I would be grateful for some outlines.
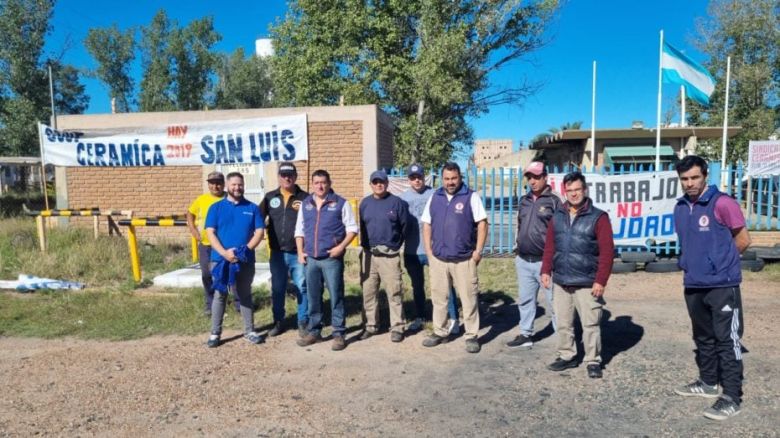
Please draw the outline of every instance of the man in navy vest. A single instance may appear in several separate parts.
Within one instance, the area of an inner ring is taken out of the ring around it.
[[[593,206],[588,194],[584,175],[579,172],[573,172],[566,175],[563,180],[567,201],[554,214],[548,225],[541,270],[541,281],[544,288],[552,287],[552,278],[558,287],[553,290],[553,303],[557,325],[558,343],[557,359],[547,367],[557,372],[578,366],[574,329],[575,316],[579,316],[582,327],[582,339],[585,352],[584,361],[587,365],[587,373],[590,378],[601,378],[603,373],[601,366],[601,338],[600,325],[604,291],[611,272],[614,253],[614,243],[611,225],[607,213]]]
[[[346,348],[345,335],[344,280],[344,255],[347,247],[357,234],[358,228],[350,204],[331,190],[330,174],[324,170],[316,170],[312,175],[311,184],[313,193],[304,200],[297,216],[295,235],[299,262],[306,265],[306,279],[309,307],[308,333],[296,343],[300,346],[309,346],[321,340],[323,285],[327,286],[330,296],[333,336],[332,351],[340,351]]]
[[[447,324],[448,304],[450,293],[450,287],[454,287],[461,300],[465,330],[465,340],[466,350],[470,353],[478,353],[481,347],[477,338],[480,324],[478,306],[478,280],[477,267],[480,261],[487,234],[487,215],[479,195],[463,184],[459,166],[453,162],[448,162],[443,166],[442,177],[443,186],[434,192],[425,207],[421,220],[423,224],[423,238],[430,265],[431,289],[431,297],[433,305],[433,333],[422,342],[425,347],[433,347],[449,340],[449,332]]]
[[[378,333],[378,302],[377,297],[381,280],[387,296],[390,319],[391,342],[401,342],[404,337],[405,320],[403,314],[403,298],[401,274],[400,251],[406,232],[408,216],[408,205],[402,199],[388,192],[388,176],[384,170],[376,170],[370,176],[372,193],[360,202],[359,217],[362,250],[360,275],[366,325],[360,339],[367,339]]]
[[[742,213],[737,202],[717,189],[715,185],[707,186],[708,164],[699,156],[687,156],[675,166],[685,195],[679,199],[674,211],[675,225],[681,251],[678,264],[684,272],[684,295],[692,326],[699,377],[696,381],[676,389],[676,393],[685,396],[698,396],[719,399],[704,412],[704,416],[716,420],[724,420],[739,413],[742,394],[743,366],[740,338],[743,332],[743,319],[740,290],[741,276],[740,254],[752,243]],[[724,393],[719,394],[720,385]]]
[[[305,267],[298,260],[294,231],[300,206],[308,194],[296,184],[297,170],[292,162],[281,162],[278,171],[279,188],[267,193],[259,206],[261,213],[266,221],[268,233],[268,243],[271,251],[270,260],[272,299],[272,309],[274,325],[267,335],[274,337],[284,332],[283,322],[285,317],[285,297],[289,278],[294,283],[297,302],[297,318],[299,337],[305,336],[308,322],[308,303],[305,278]]]

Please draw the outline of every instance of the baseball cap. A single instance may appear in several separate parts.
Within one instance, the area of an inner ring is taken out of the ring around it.
[[[206,181],[215,181],[224,182],[224,177],[223,173],[216,171],[209,173],[206,179]]]
[[[536,176],[540,176],[546,174],[545,166],[544,163],[537,161],[533,161],[526,167],[524,171],[524,175],[527,174],[531,174]]]
[[[279,167],[278,172],[280,174],[293,174],[297,175],[297,170],[295,166],[292,162],[282,162]]]
[[[388,182],[388,176],[386,172],[384,170],[380,169],[375,171],[371,173],[370,178],[370,182],[372,182],[376,180],[380,180],[386,183]]]
[[[420,164],[414,163],[409,166],[407,171],[408,177],[416,176],[423,177],[424,177],[424,170],[422,166]]]

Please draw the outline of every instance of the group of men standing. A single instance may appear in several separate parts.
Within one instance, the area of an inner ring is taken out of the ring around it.
[[[466,352],[479,353],[478,267],[487,236],[487,215],[480,197],[464,184],[458,164],[447,162],[442,169],[442,187],[435,190],[425,184],[423,168],[417,163],[408,168],[409,188],[400,197],[390,193],[388,175],[381,169],[370,174],[371,193],[360,202],[358,222],[348,201],[332,191],[330,175],[323,169],[312,174],[310,195],[296,185],[297,171],[293,163],[285,162],[279,166],[279,189],[269,192],[258,207],[243,198],[243,177],[237,173],[208,175],[209,192],[198,198],[188,210],[188,225],[199,244],[206,309],[213,322],[208,347],[219,346],[227,293],[232,290],[244,323],[245,338],[255,344],[263,339],[254,329],[251,284],[254,273],[254,252],[267,230],[271,255],[273,326],[267,335],[276,336],[283,332],[288,281],[292,279],[297,303],[298,346],[308,346],[321,341],[324,286],[330,294],[333,351],[345,349],[344,256],[347,247],[359,233],[361,242],[360,271],[365,328],[359,339],[367,339],[379,333],[378,294],[381,283],[387,293],[391,342],[403,342],[406,329],[419,330],[426,318],[423,265],[430,266],[432,314],[432,333],[423,340],[423,346],[434,347],[448,341],[460,329],[455,296],[461,300]],[[545,291],[553,331],[557,333],[557,357],[547,368],[557,372],[578,366],[574,324],[577,316],[581,323],[585,365],[589,378],[602,378],[600,326],[604,292],[611,273],[614,254],[613,233],[607,213],[595,207],[588,195],[585,175],[575,171],[563,177],[564,202],[547,185],[547,170],[542,162],[532,162],[524,171],[530,191],[519,200],[515,265],[518,283],[519,334],[505,345],[527,349],[533,346],[538,291]],[[685,396],[719,397],[704,416],[722,420],[739,413],[742,393],[740,265],[739,256],[751,243],[737,202],[706,183],[707,165],[700,157],[688,156],[676,166],[685,195],[679,199],[674,215],[681,246],[680,266],[684,272],[685,299],[692,322],[700,378],[674,391]],[[401,258],[411,279],[416,319],[408,326],[404,317]],[[204,223],[205,232],[200,233],[195,226],[196,218]]]

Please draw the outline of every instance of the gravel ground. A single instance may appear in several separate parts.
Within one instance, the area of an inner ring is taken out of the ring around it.
[[[747,273],[743,291],[746,331],[743,344],[751,351],[745,355],[745,399],[741,415],[724,423],[707,420],[700,414],[713,400],[673,396],[672,388],[696,378],[689,324],[681,291],[681,274],[634,274],[613,276],[607,289],[608,320],[602,325],[605,372],[604,380],[588,380],[583,366],[557,374],[544,369],[556,354],[546,315],[538,317],[536,327],[544,338],[530,350],[508,349],[503,343],[516,334],[517,307],[501,302],[483,303],[483,352],[473,356],[465,352],[462,338],[429,350],[421,346],[423,332],[409,336],[402,344],[391,344],[388,334],[357,342],[358,327],[351,328],[348,338],[353,340],[344,352],[331,352],[329,342],[302,349],[294,344],[298,334],[290,331],[259,346],[249,345],[235,333],[226,333],[229,342],[212,351],[204,346],[207,322],[200,337],[158,337],[126,342],[0,338],[0,436],[58,435],[75,436],[311,436],[352,434],[359,436],[518,436],[610,436],[643,435],[702,436],[779,436],[780,355],[776,346],[776,315],[780,314],[780,286],[762,274]]]

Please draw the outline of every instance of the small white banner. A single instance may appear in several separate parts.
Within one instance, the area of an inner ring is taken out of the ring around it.
[[[616,175],[586,174],[588,193],[595,206],[607,212],[610,217],[615,245],[634,245],[643,246],[649,243],[653,244],[676,241],[673,213],[677,198],[682,196],[677,173],[672,170],[659,172]],[[553,190],[565,200],[565,191],[563,187],[564,174],[548,174],[548,182]]]
[[[58,131],[39,123],[39,129],[46,163],[58,166],[94,167],[180,166],[246,164],[279,161],[296,161],[308,159],[307,114],[289,116],[175,124],[130,128],[71,130]]]
[[[753,177],[759,176],[780,175],[780,141],[750,141],[749,145],[748,164],[747,175]]]

